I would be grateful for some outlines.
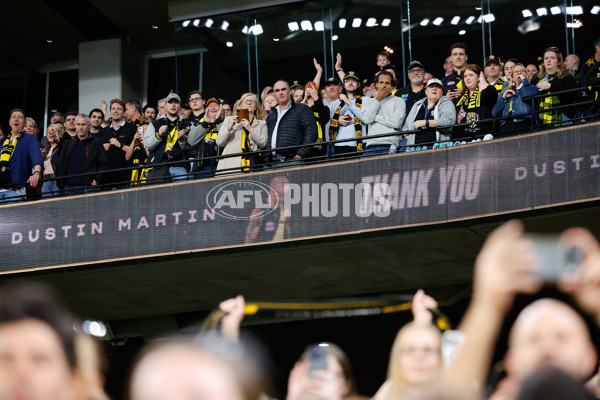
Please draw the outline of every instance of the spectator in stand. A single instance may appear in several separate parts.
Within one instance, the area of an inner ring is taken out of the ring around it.
[[[274,94],[272,93],[266,95],[264,100],[263,107],[264,110],[267,116],[274,112],[273,109],[277,104],[277,100]]]
[[[581,81],[582,76],[581,75],[580,58],[575,54],[569,54],[564,61],[564,65],[565,71],[573,76],[579,85]]]
[[[75,119],[78,114],[74,111],[70,111],[65,114],[65,124],[64,122],[65,132],[61,138],[61,142],[65,143],[69,140],[77,136],[75,125]]]
[[[188,101],[192,110],[188,118],[192,121],[194,125],[198,125],[204,116],[205,112],[205,100],[204,95],[201,91],[195,90],[188,93]]]
[[[184,119],[188,119],[190,117],[192,110],[189,105],[188,103],[183,103],[181,109],[180,113],[181,115]]]
[[[101,130],[98,136],[107,154],[109,161],[110,169],[119,169],[131,167],[131,162],[125,159],[125,155],[132,141],[137,129],[136,124],[126,121],[125,113],[126,105],[121,99],[112,99],[110,105],[111,125]],[[109,185],[113,188],[129,185],[131,174],[131,170],[122,170],[107,173],[102,175],[102,181],[103,185]],[[135,106],[132,107],[136,110]]]
[[[527,75],[527,79],[530,81],[528,82],[532,82],[533,78],[539,73],[538,67],[534,64],[528,64],[526,67]]]
[[[294,164],[303,163],[303,158],[309,156],[312,149],[308,146],[302,147],[295,149],[275,150],[280,148],[303,145],[308,145],[316,143],[317,137],[317,128],[315,118],[311,110],[307,105],[300,103],[294,103],[291,99],[291,94],[289,83],[283,80],[278,80],[274,85],[274,90],[278,103],[276,111],[267,117],[268,134],[269,136],[267,148],[273,149],[273,167],[288,166]]]
[[[270,86],[266,86],[261,93],[261,100],[264,104],[264,101],[267,95],[273,93],[273,88]]]
[[[464,90],[464,86],[462,82],[462,75],[466,68],[468,57],[467,53],[469,49],[465,43],[460,42],[452,45],[450,49],[453,67],[453,70],[451,74],[446,76],[442,81],[444,88],[444,93],[449,99],[454,101],[461,96]]]
[[[304,97],[304,90],[302,85],[300,85],[298,81],[293,81],[293,82],[290,89],[291,89],[292,93],[292,99],[297,103],[301,102]]]
[[[262,157],[245,154],[251,152],[264,149],[266,146],[268,138],[268,131],[265,119],[265,115],[256,95],[249,93],[245,93],[241,97],[234,105],[235,110],[247,110],[248,114],[248,119],[244,118],[240,119],[239,114],[226,117],[219,129],[216,144],[223,149],[222,155],[237,154],[242,153],[242,156],[236,157],[222,158],[217,165],[217,171],[228,172],[235,172],[239,171],[248,172],[255,166],[263,163],[259,161]]]
[[[338,78],[336,77],[330,77],[325,83],[326,100],[324,99],[326,105],[331,109],[334,102],[339,101],[339,96],[342,91],[342,87]]]
[[[27,282],[3,287],[0,291],[0,356],[2,360],[0,364],[0,398],[9,400],[24,399],[51,400],[63,400],[83,398],[79,390],[81,382],[77,372],[76,355],[74,344],[74,331],[75,321],[70,312],[51,289],[41,284]]]
[[[157,110],[158,113],[157,118],[164,118],[166,114],[166,103],[167,103],[166,99],[162,99],[157,102],[158,109]]]
[[[593,48],[594,46],[594,54],[582,65],[581,74],[584,78],[588,73],[591,68],[598,62],[600,62],[600,38],[598,38],[594,43]]]
[[[557,47],[550,47],[545,49],[544,56],[544,61],[537,78],[531,83],[536,85],[541,94],[549,95],[540,100],[539,111],[545,111],[539,114],[539,118],[543,126],[547,128],[560,126],[564,123],[570,124],[569,120],[574,118],[576,114],[576,107],[570,107],[557,110],[552,108],[572,104],[579,96],[578,92],[563,93],[558,95],[551,95],[552,93],[574,89],[578,87],[577,83],[573,77],[565,71],[563,59],[561,52]]]
[[[426,98],[417,101],[411,109],[404,124],[403,131],[416,131],[408,135],[406,145],[421,145],[425,144],[431,146],[433,142],[444,142],[451,139],[452,127],[456,120],[456,110],[452,101],[443,96],[443,90],[441,81],[434,78],[429,81],[425,90]]]
[[[187,147],[188,145],[196,160],[193,165],[191,174],[197,178],[202,178],[214,176],[219,160],[213,157],[220,155],[220,145],[217,144],[217,137],[224,120],[222,116],[222,107],[217,99],[211,98],[206,101],[206,111],[196,128],[188,134]]]
[[[90,134],[93,136],[97,136],[102,129],[102,123],[104,120],[104,114],[101,109],[95,108],[90,111]]]
[[[63,186],[64,194],[69,195],[80,194],[98,190],[99,183],[103,183],[103,177],[100,173],[109,169],[110,165],[106,152],[102,146],[100,139],[93,137],[89,134],[90,121],[88,116],[84,114],[79,114],[76,119],[76,124],[77,137],[64,144],[59,157],[58,176],[62,178],[59,182],[59,186]],[[71,175],[86,174],[82,176],[73,176]]]
[[[600,88],[600,61],[593,65],[587,74],[585,80],[585,84],[592,87],[591,94],[591,99],[597,102],[599,100]],[[597,103],[591,107],[590,112],[591,116],[587,117],[590,120],[595,120],[600,113],[600,105]]]
[[[24,129],[26,133],[34,135],[38,141],[38,142],[42,139],[39,137],[40,131],[36,122],[33,118],[27,116]]]
[[[504,80],[502,76],[502,63],[500,58],[491,54],[485,61],[484,68],[484,74],[487,81],[490,85],[494,86],[500,98],[500,94],[506,86],[506,82]]]
[[[514,59],[507,59],[504,64],[503,67],[504,78],[508,81],[508,78],[512,76],[512,73],[517,61]]]
[[[330,120],[330,111],[328,107],[324,105],[323,101],[319,96],[318,88],[314,81],[307,84],[305,91],[305,95],[302,102],[311,108],[315,117],[317,124],[317,143],[322,143],[325,139],[326,127]],[[313,150],[313,158],[321,159],[325,156],[327,151],[326,147],[322,145],[317,145]]]
[[[434,79],[434,75],[429,72],[425,72],[424,77],[424,81],[422,82],[426,85],[430,79]]]
[[[6,135],[2,143],[0,159],[0,203],[25,200],[26,190],[27,186],[38,187],[43,161],[39,145],[35,136],[28,134],[24,131],[25,121],[25,112],[19,109],[13,109],[10,113],[9,125],[11,129],[9,134]]]
[[[165,98],[167,114],[153,121],[148,127],[144,135],[144,146],[149,152],[149,157],[147,165],[153,168],[148,172],[147,179],[152,182],[161,182],[167,179],[175,181],[187,180],[189,165],[188,161],[180,164],[172,164],[162,167],[155,167],[153,166],[161,163],[185,160],[185,151],[189,149],[189,145],[187,142],[187,135],[189,131],[195,129],[188,120],[183,120],[179,114],[181,103],[180,97],[175,93],[171,93]]]
[[[52,197],[60,195],[60,189],[55,178],[56,178],[59,168],[58,164],[60,156],[60,152],[62,147],[60,143],[60,126],[53,124],[47,127],[47,138],[50,148],[42,150],[43,162],[43,171],[42,194],[43,197]]]
[[[539,273],[544,266],[534,244],[523,236],[523,226],[517,221],[510,221],[497,229],[488,236],[476,260],[472,300],[461,323],[460,330],[465,336],[464,342],[444,375],[443,386],[452,389],[459,389],[462,398],[473,398],[481,396],[487,372],[503,322],[518,294],[533,295],[544,286]],[[499,399],[534,398],[540,397],[518,396],[521,390],[548,387],[551,377],[569,376],[571,394],[560,398],[594,398],[590,396],[572,397],[575,390],[583,388],[583,383],[597,367],[597,352],[591,340],[589,331],[583,318],[565,303],[552,299],[544,298],[529,305],[520,312],[509,333],[508,351],[504,361],[507,377],[491,397]],[[577,247],[583,253],[577,274],[557,277],[556,286],[561,290],[572,295],[575,301],[583,310],[592,314],[596,323],[600,322],[599,292],[598,279],[600,275],[600,251],[597,241],[588,231],[580,228],[566,230],[561,239],[569,247]],[[549,374],[536,385],[531,379],[539,372]],[[558,398],[552,395],[545,398]]]
[[[125,110],[125,114],[127,121],[133,124],[137,127],[140,125],[140,121],[142,117],[142,108],[141,103],[137,100],[129,100],[126,104]]]
[[[445,61],[443,65],[444,72],[444,76],[442,79],[452,74],[454,70],[453,62],[452,60],[452,56],[448,56]]]
[[[432,323],[432,315],[430,310],[437,308],[437,302],[431,297],[426,295],[423,290],[418,290],[412,301],[412,309],[414,321],[402,327],[396,336],[390,355],[387,379],[374,397],[374,400],[393,400],[406,398],[410,394],[414,396],[425,391],[439,380],[443,369],[441,349],[442,342],[440,332]],[[439,91],[442,92],[441,81]]]
[[[411,85],[402,88],[397,91],[395,95],[403,99],[406,105],[406,110],[410,111],[415,103],[425,97],[425,89],[424,76],[425,72],[423,64],[415,60],[410,63],[408,67],[408,77]]]
[[[222,107],[222,115],[223,117],[227,117],[232,115],[232,109],[230,104],[223,100],[221,103]]]
[[[126,152],[125,157],[127,161],[131,161],[132,166],[137,166],[140,167],[131,171],[131,184],[132,186],[144,184],[146,180],[147,169],[142,167],[146,164],[148,157],[148,150],[144,148],[144,144],[143,140],[145,132],[151,121],[142,118],[140,125],[137,130],[131,143]]]
[[[494,86],[489,85],[480,67],[475,64],[468,64],[463,74],[463,81],[465,89],[464,93],[454,101],[456,106],[457,124],[470,124],[467,126],[454,127],[453,134],[453,140],[471,141],[477,139],[485,138],[485,135],[491,133],[492,127],[492,122],[478,123],[478,121],[489,119],[492,117],[492,110],[498,99],[498,95]]]
[[[531,131],[535,124],[532,124],[532,115],[527,115],[510,118],[519,114],[530,113],[532,110],[531,102],[526,99],[539,94],[539,90],[536,86],[529,83],[526,70],[523,64],[517,63],[513,69],[513,74],[509,81],[507,90],[502,93],[492,111],[494,118],[503,118],[500,122],[500,131],[495,133],[495,137],[505,137],[515,135],[524,132]]]
[[[58,122],[65,124],[64,123],[64,116],[63,114],[59,112],[54,112],[56,113],[52,114],[50,121],[51,124],[55,124]]]
[[[385,51],[382,52],[378,53],[377,56],[376,62],[378,69],[379,67],[378,72],[384,70],[387,66],[391,64],[391,61],[389,57],[389,53]]]
[[[365,99],[362,111],[362,118],[363,124],[368,124],[367,136],[395,133],[395,135],[371,139],[366,139],[365,155],[369,155],[388,154],[392,144],[396,143],[397,147],[399,140],[399,136],[406,113],[406,104],[401,98],[391,95],[396,83],[391,73],[385,70],[380,72],[377,78],[377,94],[375,98],[371,98]]]
[[[149,104],[148,104],[144,106],[143,111],[144,118],[148,121],[152,122],[155,118],[156,120],[157,112],[157,108]]]

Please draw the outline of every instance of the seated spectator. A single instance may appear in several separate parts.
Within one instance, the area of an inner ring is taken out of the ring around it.
[[[529,131],[536,125],[532,123],[532,115],[524,115],[512,118],[510,116],[532,112],[532,101],[527,99],[540,93],[536,85],[531,85],[526,77],[527,75],[525,67],[520,63],[515,65],[512,76],[509,81],[507,90],[501,95],[491,112],[495,118],[502,118],[500,121],[500,131],[495,133],[495,137],[506,137]]]
[[[475,64],[467,65],[463,75],[463,82],[465,89],[462,95],[455,100],[457,120],[457,124],[470,124],[467,126],[462,126],[454,127],[453,134],[453,140],[458,140],[469,141],[478,138],[482,138],[486,134],[490,133],[492,128],[492,122],[478,123],[478,121],[489,119],[492,117],[491,110],[496,103],[498,95],[495,87],[488,84],[480,67]]]
[[[220,126],[216,140],[217,146],[224,147],[222,155],[252,152],[266,147],[268,136],[268,131],[265,120],[265,115],[257,97],[254,94],[246,93],[233,105],[236,110],[248,110],[248,119],[244,118],[240,120],[238,114],[227,117]],[[236,171],[249,172],[253,166],[257,166],[262,163],[262,156],[254,157],[251,155],[243,155],[238,157],[221,158],[217,166],[217,171],[228,172]]]
[[[69,195],[86,193],[96,191],[103,178],[101,172],[110,169],[108,157],[99,139],[91,136],[89,132],[90,121],[88,116],[84,114],[77,115],[75,123],[78,138],[69,140],[63,147],[60,154],[58,169],[58,176],[62,178],[59,182],[59,186],[63,187],[64,194]],[[74,176],[72,175],[86,174],[81,176]]]
[[[137,130],[130,145],[127,149],[125,156],[125,160],[131,161],[132,165],[139,167],[131,171],[131,185],[133,186],[145,183],[146,179],[147,169],[142,167],[146,164],[148,157],[148,150],[144,148],[143,138],[150,121],[143,118],[140,122],[140,125]]]
[[[77,369],[77,363],[74,342],[74,331],[75,321],[68,309],[47,286],[28,282],[4,287],[0,290],[0,360],[0,398],[9,400],[24,399],[51,400],[67,400],[83,398],[79,390],[81,382]]]
[[[213,157],[220,155],[220,145],[216,144],[220,126],[223,124],[222,109],[217,99],[211,98],[206,101],[206,111],[203,117],[193,131],[189,132],[187,144],[195,160],[192,169],[192,175],[198,178],[214,176],[219,160]]]
[[[47,149],[42,149],[42,154],[44,162],[43,167],[42,197],[52,197],[60,195],[60,189],[57,184],[56,177],[59,169],[58,164],[61,149],[60,138],[60,127],[54,123],[47,128],[47,139],[50,147]]]
[[[399,142],[399,136],[406,111],[406,106],[404,101],[400,98],[392,95],[396,83],[392,74],[386,70],[380,72],[377,78],[377,94],[375,98],[369,98],[365,99],[362,111],[362,119],[363,123],[368,125],[367,133],[367,137],[384,134],[393,134],[390,136],[381,137],[366,140],[365,155],[371,155],[388,154],[392,145]]]
[[[9,134],[6,135],[2,143],[0,161],[0,203],[7,202],[21,201],[25,199],[26,191],[27,186],[38,187],[43,161],[39,145],[35,136],[29,134],[24,131],[25,121],[25,115],[23,111],[19,109],[13,109],[10,113],[9,125],[11,129]]]
[[[461,323],[460,330],[465,336],[464,342],[444,376],[444,386],[459,389],[465,397],[480,396],[487,374],[487,369],[494,352],[494,346],[501,330],[502,324],[518,294],[536,294],[543,286],[539,272],[541,261],[532,242],[523,237],[523,226],[517,221],[509,221],[491,233],[484,244],[476,260],[472,300]],[[567,304],[554,299],[545,298],[534,302],[520,312],[509,333],[508,351],[505,356],[506,378],[492,398],[516,399],[525,381],[537,372],[556,369],[580,382],[580,388],[596,368],[597,353],[591,340],[589,331],[583,318]],[[600,319],[598,280],[600,269],[600,249],[594,237],[587,230],[576,228],[564,232],[562,239],[567,246],[577,246],[583,253],[582,262],[576,276],[560,276],[556,285],[564,292],[571,293],[577,304],[592,315],[597,323]]]
[[[127,122],[126,115],[126,105],[121,99],[112,99],[110,103],[111,126],[102,129],[99,133],[98,137],[102,143],[108,157],[110,168],[112,170],[120,169],[121,170],[108,172],[102,176],[102,184],[111,188],[124,187],[129,185],[131,174],[131,170],[124,169],[132,166],[131,162],[125,159],[125,155],[132,141],[138,127],[133,122]],[[139,120],[140,115],[137,111],[140,104],[130,100],[130,117]]]
[[[456,120],[456,110],[451,100],[443,96],[443,87],[442,82],[438,79],[434,78],[429,81],[425,90],[426,98],[416,102],[410,111],[404,124],[403,131],[417,131],[408,135],[406,144],[410,146],[427,144],[431,146],[433,142],[443,142],[451,139],[452,127]]]
[[[553,93],[577,88],[577,83],[571,75],[565,72],[563,58],[560,50],[556,47],[550,47],[545,49],[544,58],[544,62],[538,75],[538,79],[531,83],[536,85],[541,94],[548,94],[540,101],[539,110],[542,111],[538,116],[543,126],[547,128],[559,126],[563,123],[567,123],[576,116],[576,107],[563,108],[557,110],[552,108],[571,104],[579,97],[579,93],[575,91],[554,95],[550,95]]]
[[[419,290],[413,298],[412,309],[414,321],[402,327],[396,336],[390,355],[387,380],[375,395],[373,400],[393,400],[405,398],[409,395],[415,395],[427,389],[438,381],[441,376],[443,367],[441,349],[442,342],[440,332],[432,323],[431,309],[437,308],[437,302],[431,297],[426,295],[423,290]],[[440,92],[444,93],[440,81]]]
[[[539,73],[538,67],[534,64],[528,64],[526,67],[527,74],[527,78],[529,82],[532,82],[533,78]]]
[[[408,77],[411,85],[402,88],[397,91],[395,95],[403,99],[406,103],[406,110],[410,111],[415,103],[425,98],[425,87],[424,76],[425,72],[424,67],[419,61],[412,61],[408,67]]]
[[[149,157],[147,165],[152,167],[147,176],[148,181],[155,183],[171,180],[175,181],[186,180],[190,163],[185,162],[158,167],[153,166],[161,163],[185,160],[185,151],[189,149],[187,141],[187,135],[192,126],[189,120],[184,120],[179,114],[181,103],[180,97],[175,93],[170,93],[165,100],[166,104],[165,108],[166,115],[161,116],[152,122],[145,131],[143,142],[145,147],[149,152]]]

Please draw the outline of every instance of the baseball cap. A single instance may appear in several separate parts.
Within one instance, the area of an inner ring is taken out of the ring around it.
[[[441,87],[443,87],[442,81],[436,78],[431,78],[433,79],[429,79],[426,86],[428,87],[434,84],[436,84],[440,86]]]
[[[180,103],[181,103],[181,99],[180,96],[175,93],[170,93],[165,99],[165,100],[167,103],[171,100],[175,99],[176,100]]]
[[[418,67],[422,69],[424,69],[424,67],[422,63],[420,61],[414,60],[408,66],[407,70],[411,70],[413,68]]]
[[[354,79],[360,82],[360,80],[358,76],[358,74],[353,71],[349,71],[344,77],[344,80],[349,79]]]
[[[485,59],[484,67],[488,65],[488,63],[493,62],[491,61],[498,63],[496,64],[500,65],[502,64],[501,60],[498,56],[492,55],[491,55]]]
[[[325,83],[325,87],[326,87],[333,84],[336,85],[340,85],[340,82],[338,78],[336,77],[329,77]]]
[[[220,102],[215,98],[211,98],[207,100],[205,104],[206,108],[209,104],[213,103],[220,104]]]

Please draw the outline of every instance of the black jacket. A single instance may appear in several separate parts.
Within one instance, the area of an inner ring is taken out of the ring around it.
[[[100,140],[91,136],[89,136],[81,142],[84,144],[84,156],[80,173],[105,171],[110,168],[108,158]],[[80,140],[76,138],[68,141],[63,147],[60,153],[60,158],[58,168],[58,176],[65,177],[67,173],[71,154],[74,148]],[[96,174],[91,174],[82,178],[85,184],[90,185],[93,180],[96,180],[98,184],[102,184],[102,179]],[[59,186],[64,186],[65,181],[62,178],[59,182]]]
[[[276,144],[278,148],[316,143],[317,137],[317,129],[316,120],[312,110],[307,105],[300,103],[294,103],[292,100],[290,109],[284,115],[279,122]],[[286,157],[294,157],[296,154],[304,158],[308,157],[313,148],[307,146],[300,148],[283,150],[276,152]],[[278,114],[276,110],[266,118],[268,130],[268,139],[267,148],[272,148],[272,137],[277,121]]]

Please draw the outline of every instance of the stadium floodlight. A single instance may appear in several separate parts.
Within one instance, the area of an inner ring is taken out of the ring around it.
[[[570,7],[566,7],[566,13],[569,15],[579,15],[583,14],[583,7],[581,6],[568,6]]]
[[[288,25],[289,30],[292,31],[298,31],[300,28],[299,24],[296,22],[289,22]]]
[[[430,19],[426,18],[425,18],[420,22],[420,26],[424,26],[423,27],[428,25],[430,21]]]
[[[187,20],[183,22],[182,25],[184,28],[189,26],[191,22],[190,20]]]
[[[495,21],[495,17],[493,13],[488,13],[483,16],[483,20],[487,23],[491,23],[491,22]]]
[[[473,23],[475,19],[475,17],[473,16],[469,16],[465,21],[465,23],[469,25]]]
[[[387,18],[383,19],[383,20],[381,24],[384,27],[388,27],[390,25],[391,21],[391,19]]]
[[[377,25],[377,21],[376,19],[371,17],[370,19],[369,17],[365,25],[368,27],[373,27]]]
[[[529,18],[533,16],[533,14],[530,9],[526,9],[522,10],[522,16],[525,18]]]
[[[226,31],[227,30],[229,26],[229,22],[225,20],[224,20],[221,25],[221,29],[224,31]]]
[[[440,17],[436,17],[438,18],[434,19],[432,23],[437,26],[439,26],[443,23],[444,19],[445,18]]]
[[[311,31],[313,30],[312,23],[308,20],[305,20],[301,21],[300,25],[303,31]]]
[[[198,27],[200,24],[200,19],[196,19],[193,21],[193,25],[196,27]]]
[[[548,11],[547,8],[543,7],[536,9],[536,12],[539,17],[548,15]]]
[[[360,27],[362,23],[362,19],[360,18],[354,18],[352,22],[352,27],[354,28],[358,28]]]
[[[341,18],[338,22],[339,27],[340,29],[344,29],[346,27],[347,21],[345,18]]]
[[[590,12],[592,13],[590,14],[596,15],[600,13],[600,6],[596,5],[594,6],[593,6]]]
[[[209,18],[205,21],[205,25],[207,28],[211,28],[213,26],[214,22],[211,18]]]
[[[457,25],[460,21],[460,16],[456,16],[451,20],[451,24],[453,25]]]
[[[550,8],[550,11],[552,15],[556,15],[561,14],[562,11],[560,6],[554,6]]]
[[[323,21],[316,21],[314,24],[314,29],[317,31],[324,31],[324,25]]]

